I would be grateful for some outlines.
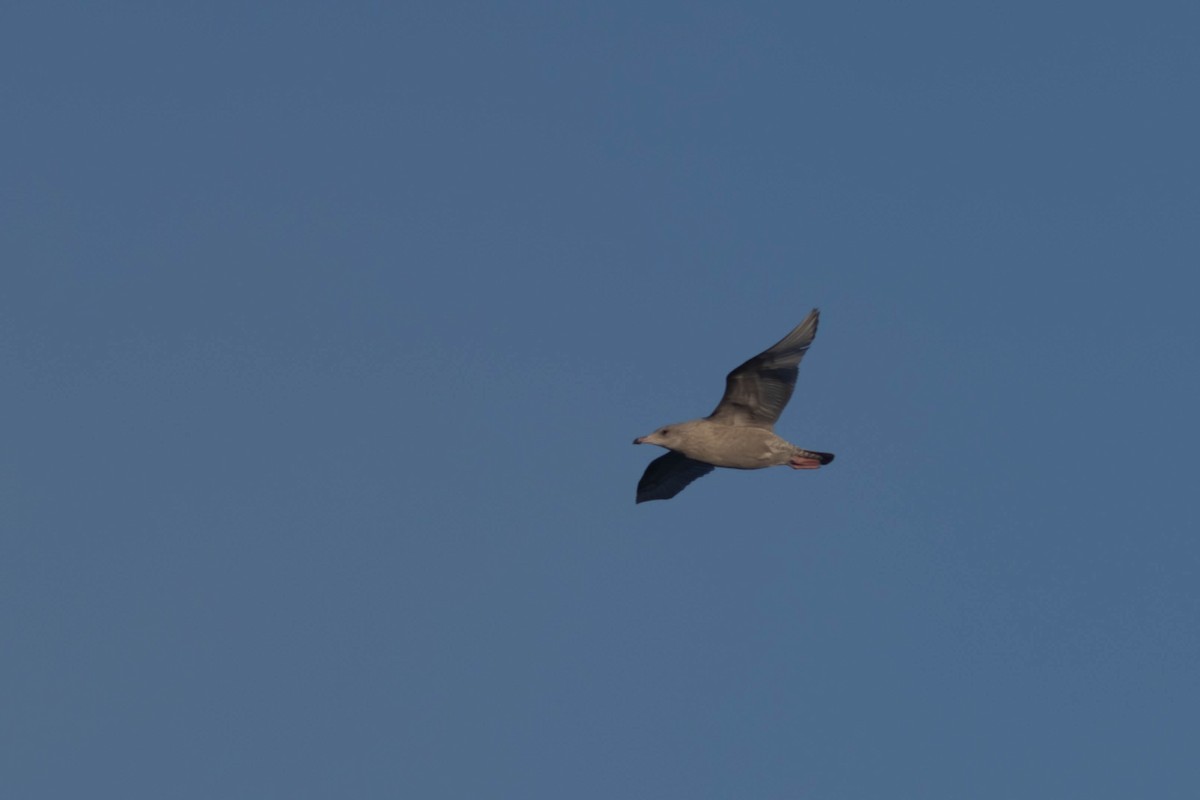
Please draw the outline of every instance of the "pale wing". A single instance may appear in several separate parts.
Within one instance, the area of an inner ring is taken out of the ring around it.
[[[713,465],[691,459],[681,454],[672,451],[650,462],[637,486],[636,503],[652,500],[663,500],[672,498],[693,481],[715,470]]]
[[[800,362],[814,339],[819,322],[819,310],[814,308],[803,321],[777,344],[745,362],[727,375],[724,397],[709,418],[727,424],[771,428],[792,396]]]

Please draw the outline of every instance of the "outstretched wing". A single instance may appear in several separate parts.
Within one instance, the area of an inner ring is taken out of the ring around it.
[[[663,500],[672,498],[693,481],[713,471],[715,467],[710,464],[694,460],[674,451],[669,452],[650,462],[637,486],[636,503],[652,500]]]
[[[774,346],[748,360],[727,375],[725,395],[709,418],[730,425],[772,428],[792,396],[800,362],[814,339],[819,319],[819,310],[814,308],[801,323]]]

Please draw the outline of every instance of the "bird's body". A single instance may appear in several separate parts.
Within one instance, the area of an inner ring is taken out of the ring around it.
[[[797,469],[815,469],[834,460],[834,454],[805,450],[774,434],[773,426],[792,395],[800,361],[814,338],[820,314],[815,308],[805,320],[777,344],[730,372],[726,380],[726,391],[719,405],[708,417],[665,426],[646,436],[635,439],[634,444],[656,444],[671,451],[650,463],[638,485],[637,502],[671,498],[691,482],[718,467],[741,469],[754,469],[784,465]]]
[[[668,426],[669,432],[682,434],[671,441],[670,433],[664,440],[672,443],[663,445],[692,459],[720,467],[740,469],[755,469],[785,464],[798,449],[768,429],[742,426],[734,426],[705,418]],[[643,438],[642,443],[658,444],[654,434]]]

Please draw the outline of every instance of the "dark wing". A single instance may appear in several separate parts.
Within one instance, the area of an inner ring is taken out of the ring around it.
[[[636,503],[652,500],[663,500],[672,498],[693,481],[713,471],[715,467],[710,464],[694,460],[676,452],[671,451],[651,462],[647,467],[637,486]]]
[[[792,396],[800,362],[814,339],[819,319],[819,310],[814,308],[803,321],[777,344],[745,362],[727,375],[724,396],[714,411],[708,418],[725,424],[771,428]]]

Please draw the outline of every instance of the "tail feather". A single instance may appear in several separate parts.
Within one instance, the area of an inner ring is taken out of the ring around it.
[[[832,462],[835,458],[835,454],[831,453],[807,450],[802,450],[801,454],[805,456],[817,459],[821,465],[826,465]]]

